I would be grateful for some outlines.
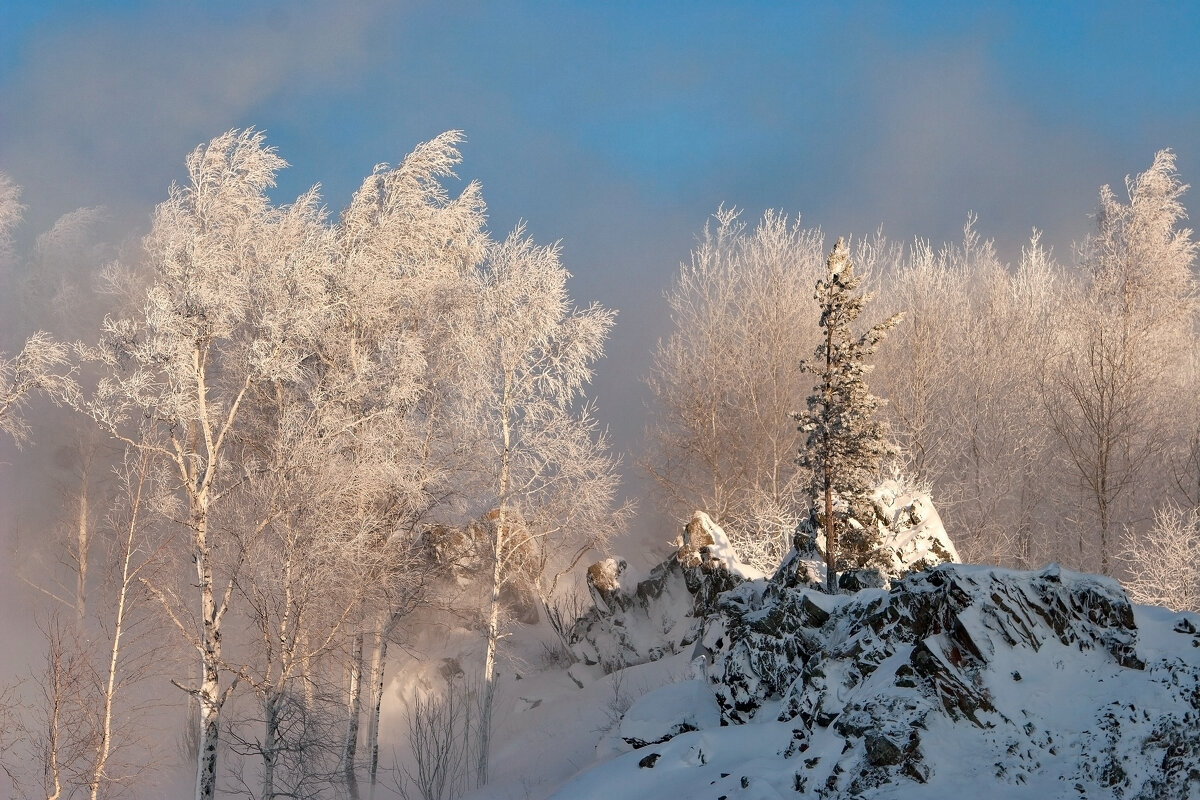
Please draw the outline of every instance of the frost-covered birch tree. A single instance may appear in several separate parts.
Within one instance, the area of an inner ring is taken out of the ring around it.
[[[9,437],[19,446],[27,444],[32,433],[25,416],[32,393],[43,392],[57,400],[65,399],[75,388],[69,356],[69,348],[44,331],[39,331],[28,337],[20,351],[10,356],[0,350],[0,433]],[[24,207],[20,202],[20,188],[4,173],[0,172],[0,264],[11,257],[13,231],[21,221]]]
[[[11,357],[0,352],[0,434],[6,434],[20,447],[30,442],[32,432],[25,416],[31,396],[38,392],[48,393],[52,398],[63,398],[73,393],[75,386],[70,365],[69,348],[45,332],[38,332],[28,338],[20,351]]]
[[[615,461],[583,395],[616,313],[594,304],[582,309],[572,308],[558,246],[536,246],[519,228],[502,241],[492,245],[479,275],[479,338],[475,365],[481,382],[474,411],[483,424],[480,472],[486,482],[489,586],[486,617],[485,692],[478,767],[478,785],[487,783],[490,715],[495,693],[497,648],[505,631],[501,595],[504,587],[528,580],[546,598],[554,591],[559,576],[571,569],[588,550],[601,546],[619,528],[621,514],[613,511],[618,479]]]
[[[839,541],[849,529],[850,514],[835,512],[835,497],[847,506],[867,496],[877,481],[881,458],[896,450],[886,436],[885,425],[875,417],[880,401],[868,392],[865,376],[871,367],[864,361],[901,318],[897,314],[857,335],[852,327],[871,296],[856,294],[860,281],[854,274],[848,248],[840,237],[827,261],[826,275],[817,282],[815,297],[821,310],[819,325],[824,333],[811,361],[802,361],[801,370],[816,375],[817,383],[807,400],[807,409],[793,416],[806,437],[797,462],[811,472],[810,503],[824,531],[828,592],[837,592],[837,571],[842,564],[862,555],[863,546]]]
[[[378,778],[380,716],[389,641],[400,619],[420,601],[425,587],[410,549],[421,530],[436,524],[460,524],[464,521],[474,453],[470,438],[462,435],[468,424],[464,390],[472,374],[468,358],[478,302],[474,274],[487,245],[480,185],[471,182],[455,197],[442,185],[460,161],[461,132],[451,131],[417,147],[396,166],[380,165],[365,179],[334,228],[334,264],[330,282],[332,319],[319,353],[322,379],[344,413],[361,421],[342,455],[351,454],[374,477],[356,482],[357,500],[346,494],[339,503],[357,532],[349,536],[375,571],[363,580],[377,588],[352,634],[347,728],[342,755],[343,775],[352,792],[356,791],[355,768],[365,682],[368,711],[366,738],[368,780],[373,792]]]
[[[235,513],[254,467],[235,446],[246,424],[252,395],[275,380],[296,380],[316,328],[325,315],[319,253],[326,231],[314,191],[286,207],[274,208],[266,193],[284,162],[264,143],[261,132],[230,131],[195,149],[187,159],[188,183],[171,187],[168,200],[157,207],[145,247],[153,279],[136,314],[105,320],[100,345],[87,352],[104,373],[94,392],[80,404],[103,428],[130,447],[152,452],[169,464],[174,477],[172,496],[163,500],[169,517],[181,526],[181,561],[190,562],[195,575],[188,583],[196,593],[189,604],[179,602],[170,586],[155,587],[165,609],[198,653],[201,670],[200,685],[187,687],[200,708],[196,798],[211,798],[215,794],[221,711],[233,685],[224,685],[223,626],[240,563],[230,526],[264,526],[270,519],[245,520]]]
[[[1081,559],[1085,558],[1083,531],[1094,524],[1098,537],[1098,569],[1105,574],[1111,573],[1113,548],[1122,524],[1145,525],[1155,504],[1146,490],[1151,465],[1166,450],[1171,428],[1167,404],[1179,376],[1185,372],[1184,357],[1194,345],[1193,314],[1195,295],[1192,267],[1197,249],[1191,230],[1180,225],[1186,214],[1180,199],[1187,188],[1175,171],[1174,153],[1160,150],[1149,170],[1125,182],[1129,202],[1123,203],[1108,186],[1101,188],[1096,232],[1081,248],[1087,281],[1065,312],[1059,350],[1047,367],[1044,396],[1054,438],[1076,483],[1084,515],[1079,521]]]
[[[1123,537],[1120,556],[1129,569],[1130,575],[1122,582],[1134,602],[1200,613],[1200,513],[1195,509],[1184,510],[1170,503],[1156,511],[1153,525],[1142,535],[1127,528]]]
[[[968,218],[962,243],[937,247],[918,240],[898,267],[884,276],[888,288],[879,302],[905,314],[905,323],[880,347],[876,380],[888,397],[886,412],[910,471],[935,489],[939,510],[962,554],[971,560],[1032,567],[1035,551],[1044,555],[1053,551],[1040,521],[1053,519],[1045,413],[1038,401],[1038,375],[1055,336],[1062,278],[1036,232],[1013,269],[1001,263],[991,243],[978,237],[973,216]]]

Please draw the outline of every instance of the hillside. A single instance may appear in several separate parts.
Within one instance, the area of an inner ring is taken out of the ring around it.
[[[626,644],[622,657],[603,653],[594,665],[530,667],[505,684],[491,784],[473,798],[683,798],[872,797],[1189,798],[1200,793],[1200,617],[1131,604],[1116,581],[1050,566],[1034,572],[947,563],[900,578],[892,586],[833,597],[811,588],[741,576],[720,558],[688,566],[686,546],[647,577],[609,595],[607,618],[614,628],[645,632],[651,620],[664,632],[662,648],[638,655]],[[580,639],[585,656],[603,638]],[[603,615],[591,614],[592,633]]]

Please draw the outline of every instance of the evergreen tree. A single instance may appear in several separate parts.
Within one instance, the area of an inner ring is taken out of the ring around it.
[[[811,500],[813,509],[824,528],[828,591],[836,592],[838,563],[864,564],[869,546],[866,537],[847,537],[839,553],[839,535],[849,532],[852,505],[868,496],[874,486],[882,457],[896,451],[885,435],[885,425],[874,416],[882,401],[870,394],[864,378],[872,367],[863,361],[901,319],[898,313],[857,336],[850,329],[871,296],[856,293],[860,280],[854,273],[847,246],[840,237],[827,261],[826,275],[816,283],[815,297],[821,308],[819,324],[825,331],[811,361],[801,361],[801,370],[817,376],[817,383],[807,400],[807,410],[793,415],[807,437],[796,463],[812,471]],[[834,496],[842,500],[841,521],[835,517]]]

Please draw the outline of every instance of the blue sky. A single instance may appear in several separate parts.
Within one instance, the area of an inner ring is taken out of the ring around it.
[[[892,238],[956,238],[969,210],[1004,254],[1014,254],[1036,225],[1062,260],[1070,260],[1070,243],[1086,234],[1098,187],[1146,168],[1158,148],[1173,147],[1185,182],[1200,180],[1200,4],[1135,2],[873,3],[585,2],[204,2],[3,0],[0,4],[0,168],[25,188],[29,236],[78,205],[105,205],[117,229],[139,230],[194,146],[231,127],[258,126],[293,166],[280,176],[280,201],[320,181],[330,208],[338,210],[375,163],[397,161],[417,143],[451,127],[467,132],[461,178],[480,180],[498,236],[522,219],[542,242],[561,239],[577,302],[597,300],[622,312],[597,383],[600,409],[621,445],[633,444],[643,423],[638,382],[654,340],[667,332],[661,295],[709,214],[721,203],[743,207],[750,218],[773,206],[835,235],[868,233],[881,226]]]

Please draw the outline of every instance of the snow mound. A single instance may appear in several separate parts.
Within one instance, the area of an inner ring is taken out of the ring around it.
[[[626,712],[620,721],[619,736],[634,749],[661,743],[685,732],[715,728],[720,725],[720,712],[713,694],[704,681],[696,679],[670,684],[641,696]]]

